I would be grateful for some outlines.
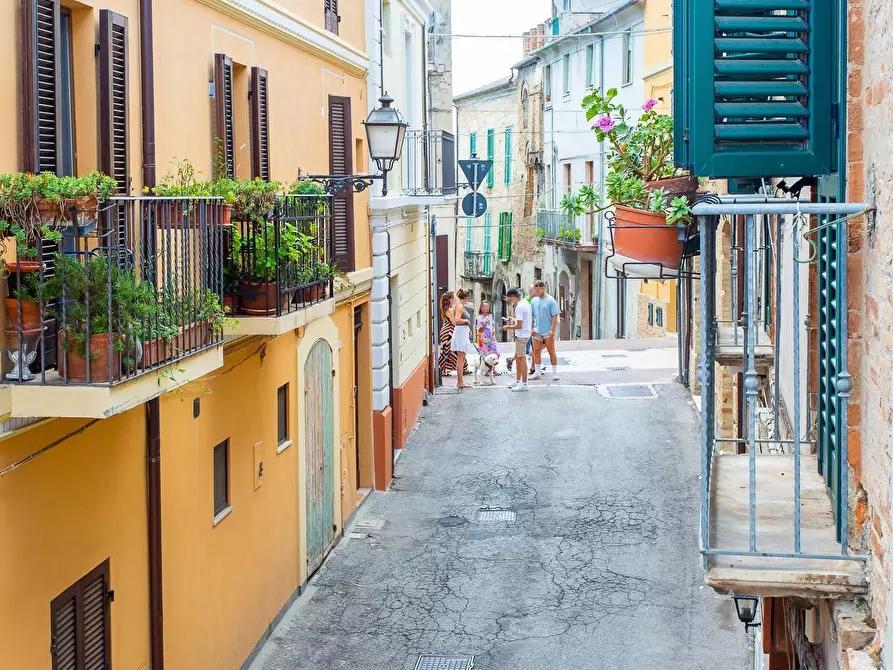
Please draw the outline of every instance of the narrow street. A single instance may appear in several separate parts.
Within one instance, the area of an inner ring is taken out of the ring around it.
[[[673,383],[675,349],[642,349],[642,343],[601,343],[598,349],[560,351],[566,363],[560,384],[533,387],[526,395],[489,387],[435,395],[396,467],[397,478],[389,493],[374,493],[342,541],[255,660],[252,670],[327,668],[375,670],[416,668],[420,655],[474,656],[474,670],[595,669],[744,669],[752,656],[730,600],[704,587],[697,540],[698,472],[698,422],[687,391]],[[613,398],[624,390],[645,392],[646,398]],[[466,668],[466,664],[431,663],[419,667]]]

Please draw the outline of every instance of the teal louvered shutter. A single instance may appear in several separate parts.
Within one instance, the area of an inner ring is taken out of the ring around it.
[[[505,128],[505,132],[504,170],[505,176],[504,182],[507,186],[511,184],[511,170],[512,148],[512,127]]]
[[[511,260],[512,240],[512,212],[500,212],[499,217],[498,244],[498,252],[499,260],[505,262]]]
[[[487,159],[493,162],[495,151],[495,136],[494,129],[487,129]],[[491,169],[487,176],[487,184],[488,188],[493,188],[495,182],[494,177],[495,169]]]
[[[472,240],[473,228],[472,223],[473,219],[469,217],[466,220],[466,231],[465,250],[466,254],[470,254],[472,251]]]
[[[492,217],[490,213],[486,213],[484,221],[483,250],[483,256],[484,276],[489,276],[491,269],[491,256],[492,234]]]
[[[677,0],[675,11],[674,89],[676,122],[676,164],[691,169],[696,175],[720,178],[736,177],[820,175],[830,173],[833,132],[832,119],[832,59],[836,57],[832,48],[833,4],[827,0]]]
[[[512,252],[512,212],[505,213],[506,223],[505,227],[507,232],[505,234],[507,247],[505,255],[505,260],[507,261],[511,260]]]
[[[476,141],[477,139],[477,134],[473,132],[470,134],[469,149],[469,156],[473,158],[477,151]]]

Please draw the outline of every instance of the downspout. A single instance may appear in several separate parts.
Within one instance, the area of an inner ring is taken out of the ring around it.
[[[150,639],[150,670],[164,670],[163,617],[162,530],[161,478],[160,400],[157,396],[145,404],[146,426],[147,535],[148,559],[148,583]],[[152,187],[156,184],[154,64],[153,7],[152,0],[140,0],[140,67],[142,131],[142,187]]]
[[[390,458],[393,466],[394,460],[394,449],[396,437],[396,432],[393,428],[396,415],[393,408],[394,386],[394,334],[392,326],[393,322],[393,310],[391,288],[391,239],[389,227],[385,227],[385,231],[387,238],[387,251],[386,255],[388,267],[387,274],[388,285],[387,290],[388,312],[388,350],[389,394],[388,405],[392,410],[392,434]]]
[[[428,271],[427,276],[429,284],[432,288],[429,312],[429,330],[432,335],[429,348],[427,378],[427,392],[433,395],[435,383],[435,346],[436,338],[434,334],[436,328],[434,307],[436,299],[436,295],[433,242],[435,217],[432,216],[430,206],[426,206],[427,244]],[[429,90],[429,80],[427,66],[428,31],[423,29],[422,56],[422,80],[424,120],[424,128],[423,137],[428,138],[428,133],[430,126],[429,121],[431,114],[431,98]],[[424,145],[424,153],[426,177],[426,185],[431,186],[429,181],[432,177],[429,171],[429,148],[427,138]],[[443,189],[442,170],[442,150],[441,153],[441,194]],[[430,21],[434,21],[434,14],[428,16]],[[436,178],[437,172],[435,167],[433,178]]]
[[[602,339],[602,302],[603,280],[606,270],[604,266],[604,213],[599,213],[596,262],[595,319],[595,339]],[[604,201],[605,193],[605,173],[606,163],[604,142],[600,142],[600,178],[599,188],[601,201]],[[604,35],[599,38],[599,90],[603,91],[605,74],[604,61]]]

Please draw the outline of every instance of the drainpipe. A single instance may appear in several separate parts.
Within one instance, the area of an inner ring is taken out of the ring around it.
[[[603,278],[605,273],[604,262],[604,213],[599,213],[596,262],[595,319],[595,339],[602,339],[602,302]],[[600,198],[603,202],[605,195],[605,173],[606,163],[604,142],[600,142]],[[605,75],[604,58],[604,36],[599,38],[599,90],[603,92]]]
[[[150,670],[164,670],[163,621],[162,532],[161,481],[160,398],[155,398],[145,403],[146,427],[147,536],[148,554],[148,583],[150,638]],[[153,187],[156,182],[154,68],[153,0],[140,0],[140,78],[141,88],[143,187]]]
[[[431,98],[429,90],[429,81],[427,65],[428,45],[428,31],[426,25],[423,29],[422,55],[421,62],[424,120],[423,136],[424,140],[424,152],[426,187],[431,188],[430,179],[436,179],[437,173],[436,165],[432,175],[430,169],[430,156],[428,142],[430,129],[433,142],[436,132],[429,122],[431,114]],[[427,256],[429,261],[428,276],[429,286],[433,286],[437,282],[434,278],[433,257],[433,233],[431,208],[426,205],[427,247]],[[427,377],[428,381],[427,392],[433,394],[435,381],[435,346],[436,338],[432,337],[429,349]],[[435,298],[432,297],[429,312],[430,321],[429,327],[432,334],[436,327],[434,317],[434,306]],[[442,193],[443,183],[441,166],[441,177],[440,184]],[[436,295],[436,285],[432,291],[432,296]],[[436,161],[437,152],[435,144],[434,156]],[[433,13],[428,19],[433,20]]]

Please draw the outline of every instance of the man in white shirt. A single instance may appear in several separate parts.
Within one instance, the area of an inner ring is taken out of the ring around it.
[[[528,375],[527,362],[527,347],[532,331],[532,311],[529,303],[522,299],[520,289],[512,288],[507,292],[506,297],[515,306],[514,317],[504,327],[504,329],[514,331],[515,345],[515,359],[516,381],[509,385],[510,389],[514,392],[524,392],[528,391],[527,380]]]

